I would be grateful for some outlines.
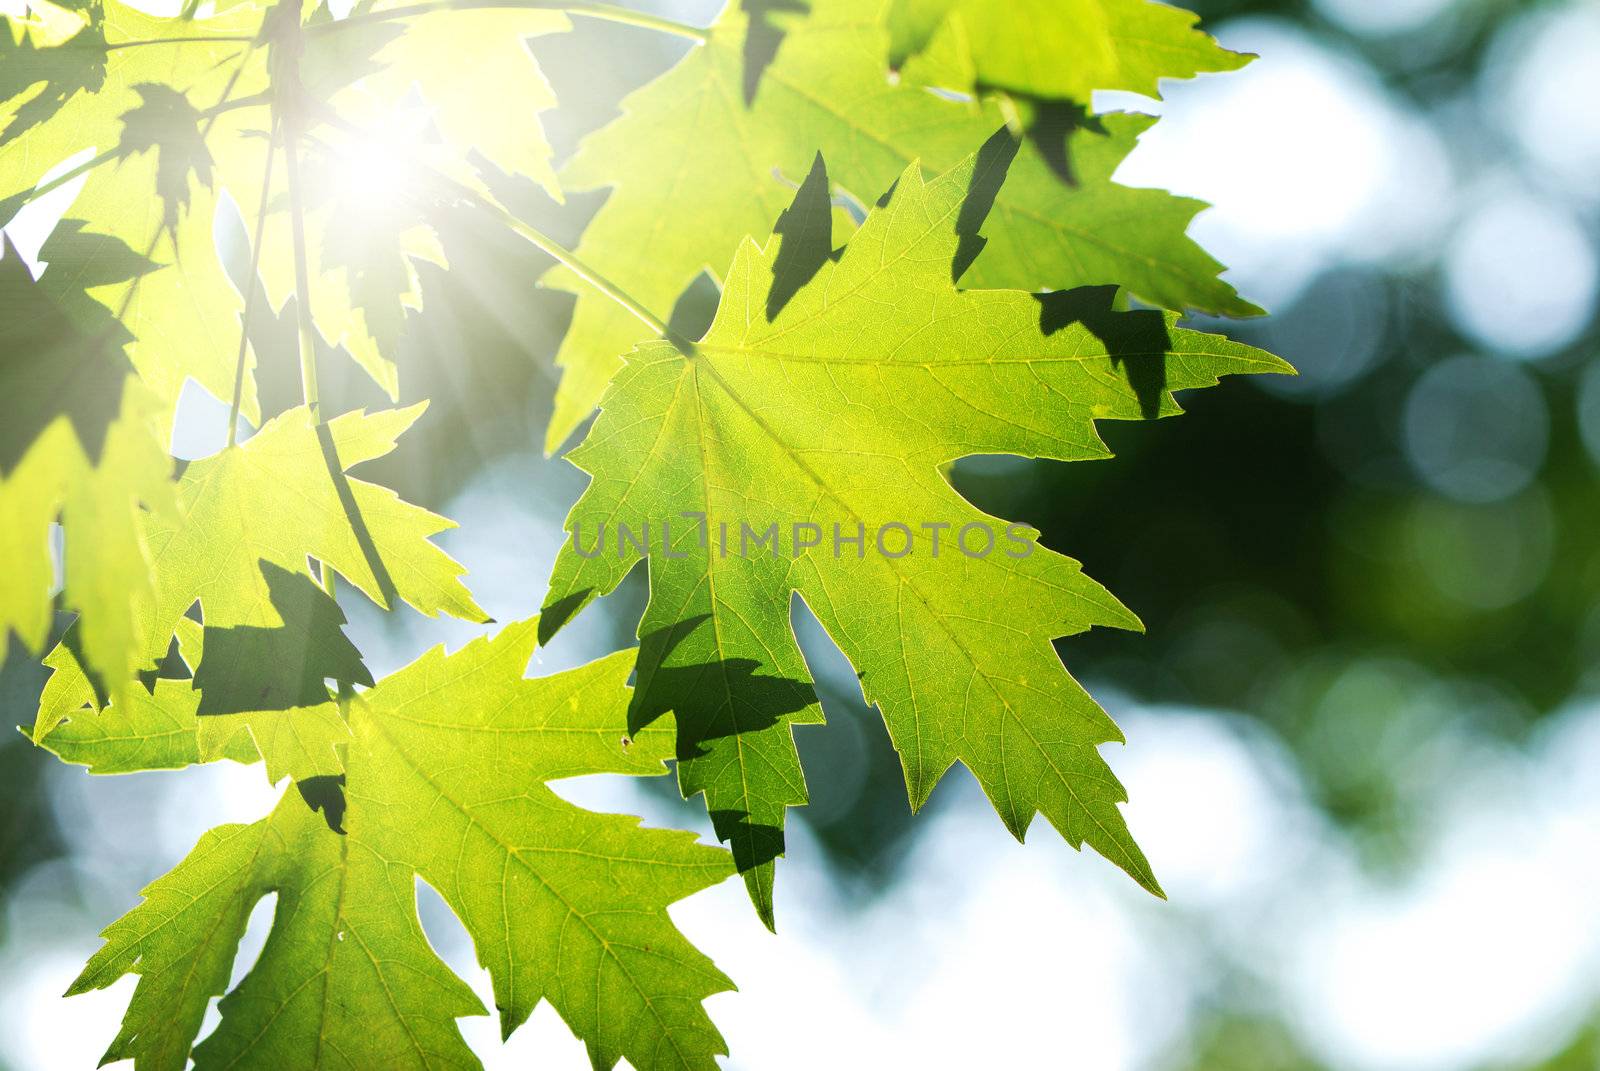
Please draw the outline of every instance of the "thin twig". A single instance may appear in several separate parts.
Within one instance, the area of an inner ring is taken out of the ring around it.
[[[227,447],[236,446],[246,368],[250,323],[257,288],[265,222],[268,214],[273,166],[279,139],[279,129],[275,123],[269,143],[262,183],[261,200],[255,227],[245,303],[242,315],[240,340],[228,427]]]
[[[573,252],[494,202],[465,187],[457,186],[460,194],[476,206],[556,260],[596,290],[622,307],[646,325],[657,337],[667,338],[672,336],[667,324],[634,299],[625,291],[584,262]]]
[[[25,206],[98,167],[105,163],[114,161],[128,154],[119,144],[37,186],[26,193],[18,207]],[[233,101],[225,101],[200,113],[200,117],[210,122],[221,114],[240,109],[270,104],[273,99],[269,90]],[[209,132],[209,124],[202,136]]]
[[[202,44],[211,43],[251,43],[255,41],[254,37],[247,35],[192,35],[166,38],[156,38],[107,43],[103,47],[107,52],[121,49],[164,45]]]
[[[268,89],[249,96],[220,102],[216,105],[201,112],[200,116],[207,121],[207,126],[202,132],[202,137],[209,134],[210,127],[216,118],[224,114],[245,108],[270,105],[274,102],[274,92]],[[251,50],[246,50],[245,57],[247,59]]]
[[[104,163],[116,158],[120,155],[120,149],[115,147],[98,154],[93,158],[65,172],[46,182],[40,184],[27,194],[22,204],[29,203],[43,196],[85,174]]]

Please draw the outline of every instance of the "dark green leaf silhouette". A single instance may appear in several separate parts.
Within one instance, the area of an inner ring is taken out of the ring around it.
[[[747,107],[754,101],[762,74],[776,57],[787,31],[784,24],[787,16],[805,15],[809,10],[809,5],[803,0],[741,0],[741,5],[749,20],[743,53],[744,65],[742,87],[743,101]]]
[[[123,133],[119,148],[120,154],[129,155],[154,151],[157,157],[156,193],[163,203],[163,225],[170,230],[177,228],[181,212],[189,205],[191,173],[204,186],[211,187],[213,161],[202,130],[203,114],[181,93],[158,83],[139,83],[133,87],[144,102],[122,115]]]
[[[202,693],[197,713],[201,715],[287,710],[324,704],[330,699],[325,681],[331,680],[346,688],[354,683],[370,686],[374,683],[356,648],[343,633],[346,618],[337,603],[310,578],[263,560],[259,563],[273,609],[283,623],[277,627],[240,626],[204,629],[204,657],[194,675],[193,686]]]
[[[80,91],[97,92],[104,83],[108,51],[99,4],[84,4],[85,25],[65,42],[40,44],[33,33],[15,35],[0,28],[0,103],[21,100],[8,115],[0,107],[0,147],[49,119]],[[0,210],[0,223],[9,218],[9,213]]]
[[[58,417],[66,416],[90,461],[98,462],[108,429],[121,410],[124,385],[131,369],[119,346],[129,335],[111,312],[84,296],[87,287],[129,278],[146,269],[141,257],[115,239],[83,233],[81,221],[67,221],[51,238],[41,253],[52,265],[37,281],[7,237],[0,260],[0,479],[11,473],[40,434]]]

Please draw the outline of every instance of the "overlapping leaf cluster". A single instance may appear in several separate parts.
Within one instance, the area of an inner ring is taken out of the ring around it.
[[[140,1067],[476,1067],[454,1021],[485,1009],[431,950],[416,915],[415,882],[436,888],[472,936],[507,1034],[547,999],[586,1043],[595,1067],[709,1068],[726,1048],[700,1002],[731,985],[670,923],[667,905],[736,871],[769,927],[786,810],[807,800],[792,727],[823,719],[788,617],[801,597],[852,662],[902,757],[913,807],[960,761],[1019,838],[1040,812],[1074,845],[1090,844],[1155,893],[1160,886],[1117,809],[1124,793],[1096,749],[1120,733],[1056,658],[1051,640],[1098,625],[1137,627],[1137,619],[1071,561],[1012,526],[1019,554],[955,554],[947,541],[972,524],[1005,530],[950,489],[948,463],[975,452],[1080,460],[1107,456],[1094,422],[1176,414],[1174,393],[1235,373],[1287,370],[1271,355],[1177,326],[1182,311],[1253,314],[1184,231],[1200,203],[1111,181],[1150,118],[1093,110],[1094,89],[1157,93],[1160,79],[1240,67],[1183,12],[1144,0],[741,0],[705,31],[610,3],[365,0],[339,19],[318,2],[226,3],[157,18],[119,0],[33,0],[0,31],[0,226],[59,189],[71,202],[30,269],[8,239],[0,265],[0,632],[41,653],[68,610],[30,738],[99,774],[257,761],[285,792],[270,816],[214,830],[107,933],[73,992],[139,976],[126,1019],[106,1055]],[[344,629],[338,578],[380,606],[486,621],[454,562],[431,541],[450,523],[351,472],[388,452],[425,407],[328,415],[318,399],[318,355],[337,349],[398,401],[397,344],[421,300],[417,263],[445,263],[437,221],[447,207],[497,220],[557,258],[545,284],[577,295],[548,446],[557,448],[600,408],[573,460],[593,481],[573,510],[542,615],[375,681]],[[526,40],[565,31],[576,14],[690,38],[688,53],[558,168],[537,117],[556,103]],[[670,758],[685,796],[702,794],[723,849],[567,804],[546,783],[579,774],[659,775]],[[523,676],[534,648],[644,559],[651,582],[638,648],[547,679]],[[716,553],[711,532],[746,521],[820,532],[909,521],[906,553],[842,556],[824,541],[751,555]],[[548,191],[608,190],[576,250],[566,250],[496,200],[492,173],[523,175]],[[303,405],[263,414],[251,326],[269,314],[299,321]],[[181,467],[166,449],[180,394],[190,382],[231,406],[227,448]],[[708,272],[723,290],[714,323],[701,339],[666,328],[678,298]],[[252,908],[277,896],[262,958],[229,990],[235,954]],[[623,524],[658,532],[656,543],[581,554]],[[208,1001],[220,995],[221,1025],[195,1045]],[[229,225],[247,234],[243,256],[218,244]]]

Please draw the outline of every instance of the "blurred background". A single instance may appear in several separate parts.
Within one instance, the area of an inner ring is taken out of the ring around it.
[[[976,457],[956,466],[957,487],[985,510],[1032,523],[1143,616],[1148,634],[1087,634],[1059,644],[1064,660],[1125,728],[1130,743],[1105,752],[1132,795],[1126,814],[1171,897],[1155,902],[1100,858],[1075,854],[1041,821],[1025,849],[1011,840],[967,773],[954,770],[913,822],[894,753],[847,666],[798,602],[793,612],[831,724],[798,732],[814,802],[793,816],[774,938],[762,930],[733,882],[674,908],[679,923],[742,987],[709,1002],[739,1068],[1056,1067],[1150,1071],[1577,1069],[1600,1068],[1600,387],[1595,310],[1600,250],[1600,4],[1504,0],[1209,0],[1195,4],[1224,45],[1263,56],[1241,73],[1172,84],[1165,102],[1109,96],[1098,104],[1165,114],[1117,175],[1124,184],[1162,186],[1214,202],[1191,229],[1270,319],[1206,324],[1286,356],[1301,377],[1233,382],[1189,397],[1186,418],[1104,428],[1116,460],[1074,465]],[[582,474],[539,452],[570,297],[532,289],[546,262],[522,241],[459,221],[446,237],[452,272],[423,267],[424,300],[400,358],[403,390],[433,407],[396,453],[362,472],[461,522],[442,539],[487,610],[503,622],[535,612]],[[274,795],[255,767],[94,779],[11,737],[0,753],[0,1065],[20,1070],[92,1067],[114,1033],[133,979],[100,994],[59,999],[106,925],[213,824],[261,815]],[[549,124],[559,150],[614,113],[616,99],[672,62],[682,46],[622,27],[589,24],[533,46],[567,105]],[[357,597],[342,602],[375,675],[476,633],[469,625],[380,612]],[[491,1068],[585,1067],[582,1049],[546,1006],[506,1045],[488,1018],[462,1024]],[[632,580],[543,651],[534,670],[553,672],[629,643],[645,592]],[[612,778],[567,782],[560,791],[589,806],[643,812],[654,822],[709,830],[701,805],[678,802],[669,785]],[[268,412],[298,400],[290,311],[257,337]],[[196,392],[181,409],[174,452],[198,457],[221,446],[226,407]],[[424,925],[447,961],[488,994],[463,930],[423,886]],[[571,240],[598,199],[579,197],[560,210],[531,189],[507,188],[525,212]],[[13,656],[0,675],[0,700],[12,722],[30,721],[42,672]],[[347,360],[323,361],[327,406],[379,405]],[[235,973],[248,969],[271,917],[262,904]],[[655,3],[654,8],[708,22],[715,3]]]

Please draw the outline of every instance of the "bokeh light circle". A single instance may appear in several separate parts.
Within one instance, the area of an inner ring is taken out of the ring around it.
[[[1425,26],[1455,6],[1456,0],[1314,0],[1314,6],[1326,17],[1353,32],[1375,36],[1397,35],[1417,30]]]
[[[1536,166],[1565,184],[1574,195],[1590,199],[1600,198],[1600,186],[1594,179],[1600,172],[1600,109],[1594,107],[1600,93],[1600,7],[1590,3],[1576,3],[1532,14],[1497,36],[1496,46],[1478,81],[1485,107],[1497,118],[1498,124]]]
[[[1494,198],[1469,217],[1457,233],[1445,256],[1445,283],[1451,315],[1462,330],[1486,346],[1522,358],[1548,355],[1569,343],[1582,331],[1592,317],[1599,274],[1593,250],[1579,221],[1570,213],[1550,202],[1514,192]]]
[[[1592,361],[1585,369],[1581,377],[1577,393],[1577,414],[1579,431],[1584,445],[1591,459],[1596,465],[1600,465],[1600,362]]]
[[[1496,502],[1522,491],[1530,484],[1544,459],[1548,441],[1549,416],[1542,391],[1531,375],[1518,365],[1482,357],[1463,356],[1446,360],[1429,369],[1414,385],[1405,403],[1403,432],[1408,461],[1427,486],[1448,497],[1463,502]]]
[[[1267,392],[1281,397],[1310,400],[1333,396],[1363,377],[1379,360],[1386,331],[1389,308],[1384,288],[1370,276],[1348,271],[1327,274],[1311,285],[1292,306],[1262,323],[1262,345],[1295,364],[1298,376],[1264,377],[1256,384]]]

